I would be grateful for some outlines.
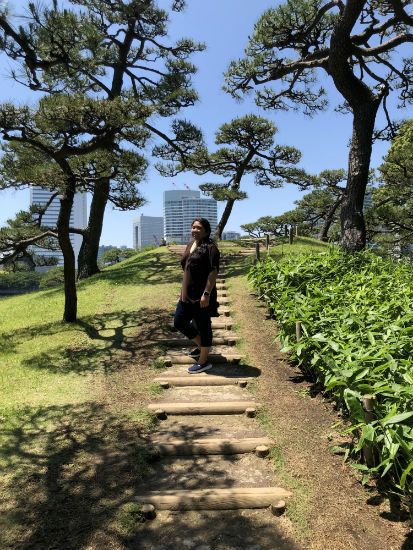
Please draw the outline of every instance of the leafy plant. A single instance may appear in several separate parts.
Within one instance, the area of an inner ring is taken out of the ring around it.
[[[41,289],[49,288],[64,283],[64,278],[63,267],[54,267],[45,273],[42,278],[40,282],[39,287]]]
[[[411,267],[407,262],[386,260],[369,251],[349,254],[330,247],[326,253],[288,257],[278,263],[270,257],[252,267],[248,276],[259,297],[267,302],[273,314],[281,324],[278,336],[283,352],[290,352],[292,359],[324,386],[334,397],[338,405],[348,412],[351,425],[345,432],[355,435],[350,451],[354,457],[366,446],[373,447],[377,458],[375,467],[369,467],[364,464],[354,464],[364,475],[362,482],[366,483],[372,473],[390,481],[392,490],[400,495],[412,495],[413,449],[413,413],[411,406],[413,395],[413,291]],[[370,424],[365,421],[362,400],[365,393],[375,396],[374,419]],[[303,335],[298,343],[295,337],[296,321],[301,321]]]
[[[10,273],[6,272],[0,272],[0,290],[33,290],[39,288],[39,283],[42,277],[41,273],[32,271],[26,272],[19,272]]]

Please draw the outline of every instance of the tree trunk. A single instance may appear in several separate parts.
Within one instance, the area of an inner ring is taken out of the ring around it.
[[[225,227],[231,213],[235,200],[236,199],[228,199],[223,213],[219,222],[215,230],[213,238],[216,241],[221,240],[223,230]]]
[[[369,173],[375,118],[380,101],[375,100],[353,108],[353,131],[349,155],[348,174],[348,179],[341,210],[341,229],[342,233],[341,244],[342,249],[348,252],[354,252],[364,249],[366,242],[366,229],[363,214],[363,204]]]
[[[323,242],[328,242],[328,232],[332,223],[333,223],[337,209],[343,200],[343,196],[340,196],[335,202],[325,218],[323,225],[320,229],[317,239]]]
[[[355,252],[364,248],[366,241],[366,230],[363,215],[363,201],[368,179],[375,117],[382,98],[382,93],[377,95],[360,79],[356,77],[349,61],[353,53],[353,46],[350,36],[366,3],[366,0],[348,0],[336,21],[330,42],[330,53],[326,70],[332,76],[335,86],[348,103],[353,113],[353,130],[349,156],[347,185],[345,190],[341,213],[341,229],[342,233],[341,246],[346,252]]]
[[[98,184],[94,190],[86,232],[83,236],[82,244],[78,256],[78,280],[87,278],[99,272],[97,261],[99,246],[103,223],[104,214],[108,198],[110,186],[109,180]]]
[[[64,262],[64,282],[65,302],[63,318],[63,322],[75,322],[77,315],[77,299],[76,286],[75,263],[75,257],[72,245],[70,239],[69,226],[70,228],[70,216],[73,204],[75,192],[75,183],[73,178],[70,179],[60,200],[60,209],[58,219],[56,224],[59,244],[63,254]]]

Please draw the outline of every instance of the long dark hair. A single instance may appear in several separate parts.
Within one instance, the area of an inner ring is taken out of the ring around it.
[[[207,233],[207,234],[202,240],[191,255],[190,257],[190,261],[199,257],[206,251],[209,244],[216,244],[210,237],[211,231],[211,227],[209,222],[206,218],[200,217],[195,217],[191,225],[191,228],[194,222],[199,222],[203,227]]]

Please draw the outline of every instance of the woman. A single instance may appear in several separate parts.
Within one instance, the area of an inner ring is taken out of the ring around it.
[[[187,355],[198,361],[187,370],[190,374],[202,372],[210,369],[212,365],[208,361],[208,356],[212,342],[211,316],[217,316],[217,293],[215,284],[218,271],[220,254],[215,244],[210,238],[211,228],[207,219],[200,217],[194,219],[191,229],[192,236],[194,240],[189,243],[181,259],[181,264],[184,271],[182,288],[174,319],[174,326],[181,332],[195,343],[197,347]]]

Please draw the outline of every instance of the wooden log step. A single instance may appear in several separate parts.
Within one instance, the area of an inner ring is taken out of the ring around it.
[[[246,356],[242,354],[230,353],[210,353],[208,357],[208,362],[215,363],[238,363],[242,359]],[[181,364],[185,365],[194,363],[194,359],[184,355],[176,355],[171,354],[159,358],[163,360],[166,367],[175,364]]]
[[[229,317],[225,319],[213,318],[211,319],[212,323],[212,329],[218,329],[229,330],[231,329],[233,324],[232,320]]]
[[[256,437],[254,438],[242,438],[222,439],[210,438],[187,440],[170,440],[166,442],[158,441],[154,441],[146,447],[152,453],[156,453],[159,457],[166,456],[182,456],[205,455],[218,455],[241,454],[253,452],[259,447],[269,447],[274,443],[269,437]]]
[[[192,375],[188,374],[185,376],[160,376],[154,379],[154,382],[156,382],[162,386],[168,387],[203,386],[215,386],[234,385],[238,385],[241,387],[246,387],[248,382],[248,378],[236,377],[229,377],[210,375],[200,373],[200,375]]]
[[[252,401],[228,401],[224,402],[161,402],[150,404],[148,405],[148,409],[155,412],[162,411],[168,415],[183,415],[206,414],[242,414],[246,413],[247,409],[256,409],[259,405]]]
[[[156,509],[165,510],[194,510],[207,509],[214,510],[254,508],[266,508],[279,501],[292,496],[292,493],[281,487],[256,487],[250,488],[213,489],[195,490],[186,490],[154,491],[141,495],[136,496],[136,500],[141,503],[154,505]]]
[[[212,329],[223,330],[231,330],[231,329],[233,325],[233,320],[228,316],[222,316],[220,317],[213,317],[211,320],[212,325]],[[172,324],[170,330],[170,331],[179,334],[173,327]],[[164,334],[161,335],[164,336]]]
[[[228,297],[221,296],[218,296],[217,299],[220,305],[223,304],[228,304],[232,302],[232,299]],[[220,307],[219,310],[220,311],[221,311]]]
[[[218,312],[220,315],[229,316],[232,310],[228,307],[226,306],[222,306],[220,305],[218,309]]]
[[[186,338],[172,337],[170,338],[164,338],[156,339],[156,343],[157,342],[173,347],[181,346],[184,347],[194,347],[194,343]],[[236,342],[240,340],[240,336],[219,336],[213,337],[212,345],[228,345],[233,346]]]
[[[250,366],[242,365],[239,363],[214,363],[211,369],[205,372],[196,374],[189,374],[187,371],[188,365],[176,365],[172,366],[171,364],[163,371],[155,374],[158,377],[164,377],[183,376],[192,378],[196,376],[206,377],[215,376],[234,378],[246,379],[248,380],[260,376],[261,372],[258,368]]]

